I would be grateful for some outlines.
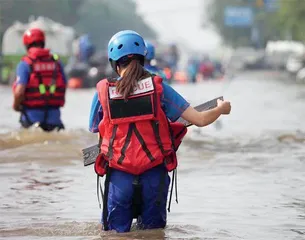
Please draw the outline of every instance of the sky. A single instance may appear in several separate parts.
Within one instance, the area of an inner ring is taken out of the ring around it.
[[[197,51],[211,51],[220,45],[220,40],[217,34],[208,26],[211,24],[207,24],[207,28],[203,29],[202,24],[206,16],[204,13],[206,0],[134,0],[137,4],[138,12],[144,17],[145,21],[153,27],[159,35],[160,40],[166,42],[178,42],[188,46],[191,49]]]

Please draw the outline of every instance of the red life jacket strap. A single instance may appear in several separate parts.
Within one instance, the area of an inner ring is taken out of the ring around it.
[[[24,60],[27,62],[30,68],[30,75],[33,71],[33,65],[36,60],[37,62],[37,59],[33,59],[30,57],[29,56],[25,56]],[[41,74],[37,72],[34,73],[37,75],[39,82],[40,85],[41,83],[42,85],[43,81]]]

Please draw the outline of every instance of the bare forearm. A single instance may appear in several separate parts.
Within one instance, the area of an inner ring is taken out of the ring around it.
[[[221,115],[221,111],[218,106],[216,108],[206,111],[198,113],[200,114],[200,118],[197,120],[199,120],[199,124],[196,124],[196,126],[201,127],[206,126],[212,123],[217,120],[220,116]]]
[[[21,105],[22,101],[24,100],[24,96],[22,95],[18,95],[14,97],[14,104],[17,105]]]
[[[14,93],[14,100],[13,107],[15,111],[20,111],[21,109],[21,105],[24,99],[25,86],[21,85],[18,85],[15,90]]]
[[[181,116],[186,120],[191,123],[199,127],[207,126],[208,125],[214,122],[221,114],[221,109],[218,107],[217,107],[213,109],[202,112],[198,112],[198,111],[191,107],[190,107],[186,109]]]
[[[217,100],[217,104],[218,104],[216,108],[207,111],[201,112],[199,112],[192,107],[190,106],[182,113],[181,117],[188,121],[189,122],[199,127],[203,127],[208,125],[212,123],[216,120],[217,120],[220,115],[225,114],[229,114],[231,111],[231,107],[230,102],[226,101]]]

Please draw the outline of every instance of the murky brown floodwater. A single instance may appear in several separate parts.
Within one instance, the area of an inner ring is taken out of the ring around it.
[[[178,189],[179,195],[179,204],[172,203],[172,210],[168,217],[168,227],[164,230],[134,232],[120,235],[111,233],[103,234],[102,239],[254,239],[274,239],[281,240],[305,238],[305,129],[305,86],[279,81],[277,73],[244,73],[232,81],[222,82],[208,82],[197,85],[174,86],[194,105],[222,94],[232,102],[232,115],[221,118],[221,123],[188,133],[186,140],[179,150],[180,160]],[[11,110],[11,92],[10,88],[0,87],[0,94],[0,225],[0,238],[33,240],[38,239],[101,239],[98,229],[98,223],[100,216],[96,195],[96,178],[92,166],[84,168],[82,164],[80,149],[95,143],[96,137],[87,132],[89,108],[94,90],[68,91],[67,105],[63,112],[63,119],[68,129],[63,133],[46,134],[35,130],[19,131],[18,115]]]

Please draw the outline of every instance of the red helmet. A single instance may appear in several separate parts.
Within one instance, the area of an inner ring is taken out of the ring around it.
[[[23,44],[27,46],[35,42],[45,42],[45,36],[44,32],[40,29],[36,28],[33,28],[26,31],[23,36]]]

